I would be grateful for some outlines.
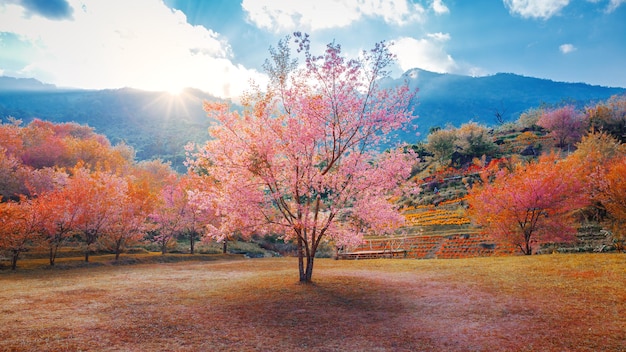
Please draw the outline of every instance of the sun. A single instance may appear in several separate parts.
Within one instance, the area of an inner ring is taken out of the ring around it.
[[[176,97],[180,96],[183,92],[185,88],[184,86],[180,85],[170,85],[172,86],[168,86],[165,90],[167,93],[174,97]]]
[[[190,86],[190,82],[184,78],[186,76],[179,72],[162,72],[162,74],[154,77],[150,77],[151,82],[146,82],[146,86],[151,87],[153,91],[165,92],[173,97],[177,97],[181,95],[184,91],[186,87]]]

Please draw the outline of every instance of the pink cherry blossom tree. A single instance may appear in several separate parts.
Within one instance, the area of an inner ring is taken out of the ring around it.
[[[161,191],[155,208],[149,217],[154,224],[153,236],[152,240],[157,244],[163,255],[165,255],[168,247],[175,238],[175,236],[183,230],[183,220],[188,204],[186,193],[179,179],[176,175],[171,175],[166,182]]]
[[[577,111],[574,106],[568,105],[557,109],[547,110],[543,112],[537,123],[537,125],[548,130],[557,143],[557,147],[564,148],[579,142],[586,128],[587,123],[585,115],[582,113]]]
[[[190,175],[185,175],[181,176],[171,175],[162,190],[156,207],[150,216],[150,218],[155,225],[154,231],[155,235],[153,239],[161,249],[162,254],[166,254],[167,248],[177,235],[185,234],[189,237],[190,245],[190,254],[194,254],[195,248],[195,237],[202,233],[207,224],[211,224],[214,216],[212,208],[208,207],[204,203],[192,201],[192,196],[200,191],[196,189],[192,189],[194,184],[199,184],[197,180],[198,176]]]
[[[210,231],[211,236],[222,238],[235,230],[244,236],[267,233],[282,234],[286,240],[294,239],[298,247],[299,280],[306,283],[311,282],[316,251],[323,240],[333,240],[337,245],[360,242],[364,233],[389,234],[404,222],[390,198],[403,190],[416,156],[397,147],[381,152],[383,143],[389,142],[386,136],[396,130],[411,125],[414,117],[408,107],[416,92],[403,85],[385,90],[379,85],[380,79],[386,76],[393,59],[385,43],[380,43],[356,59],[348,59],[342,56],[340,44],[328,44],[324,53],[318,56],[311,53],[308,35],[295,33],[293,39],[288,37],[270,50],[271,58],[264,64],[271,81],[265,90],[256,87],[242,99],[243,112],[232,111],[227,104],[206,102],[204,106],[209,116],[219,122],[209,130],[212,137],[189,161],[190,168],[200,174],[212,185],[211,195],[205,198],[220,219],[218,231]],[[302,67],[292,57],[290,48],[293,44],[304,61]]]
[[[184,198],[186,202],[186,206],[182,220],[182,229],[188,238],[189,242],[190,254],[195,254],[195,247],[196,237],[202,237],[208,228],[214,228],[219,219],[215,215],[215,208],[207,205],[211,205],[211,203],[202,201],[201,202],[195,201],[199,193],[203,195],[202,199],[207,192],[197,187],[202,183],[198,175],[192,174],[185,174],[181,180],[181,185],[184,192]]]

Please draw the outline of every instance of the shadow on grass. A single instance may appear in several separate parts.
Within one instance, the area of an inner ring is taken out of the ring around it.
[[[277,350],[309,349],[317,351],[361,351],[394,350],[405,351],[430,349],[434,344],[427,336],[419,335],[417,327],[411,325],[411,320],[406,315],[410,308],[393,298],[397,296],[393,288],[386,287],[383,283],[361,277],[335,276],[326,276],[311,284],[304,284],[286,282],[264,283],[254,280],[239,287],[241,294],[231,297],[217,309],[213,308],[213,312],[226,319],[215,319],[216,327],[223,327],[229,336],[233,338],[233,328],[236,328],[233,342],[242,341],[239,331],[246,331],[244,340],[249,343],[256,340],[262,349]]]

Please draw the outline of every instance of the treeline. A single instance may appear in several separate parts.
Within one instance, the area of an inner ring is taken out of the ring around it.
[[[129,247],[146,240],[153,242],[165,253],[175,236],[188,235],[192,254],[195,240],[214,215],[210,209],[199,209],[189,202],[188,189],[197,188],[193,175],[179,175],[169,165],[158,160],[135,163],[133,149],[123,144],[112,146],[104,136],[94,133],[93,129],[73,123],[56,124],[36,119],[24,127],[19,120],[11,119],[0,127],[0,194],[2,198],[0,205],[0,252],[11,261],[11,265],[14,270],[21,254],[34,248],[49,253],[49,263],[54,266],[58,250],[69,243],[80,246],[88,262],[90,253],[101,248],[115,253],[117,257]]]

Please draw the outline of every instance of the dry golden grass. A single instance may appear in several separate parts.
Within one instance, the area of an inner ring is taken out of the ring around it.
[[[350,261],[316,260],[313,285],[298,285],[296,259],[281,258],[109,266],[55,270],[36,269],[0,273],[0,350],[13,351],[295,351],[309,350],[322,351],[626,351],[626,256],[622,254],[582,254],[442,260],[374,260]]]

